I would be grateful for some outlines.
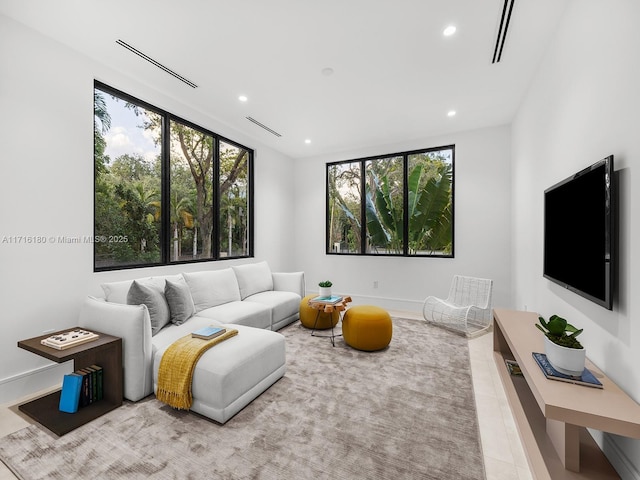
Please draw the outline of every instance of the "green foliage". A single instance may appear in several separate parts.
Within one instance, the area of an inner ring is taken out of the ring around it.
[[[360,164],[355,162],[347,164],[337,164],[329,167],[328,178],[329,200],[329,240],[331,248],[337,242],[340,246],[340,252],[360,252],[361,238],[361,224],[360,203],[361,199],[360,184]]]
[[[234,257],[246,255],[248,251],[248,163],[249,155],[247,151],[221,142],[220,155],[220,254],[229,257]]]
[[[552,315],[547,323],[543,317],[539,316],[539,323],[535,326],[540,330],[553,342],[558,345],[570,348],[582,349],[583,347],[576,337],[583,332],[583,329],[578,329],[569,323],[563,318],[556,315]]]
[[[391,159],[375,160],[367,163],[365,191],[365,205],[368,241],[372,249],[402,253],[404,244],[403,227],[403,170],[401,157]]]
[[[321,287],[323,287],[327,288],[332,286],[332,282],[327,280],[328,281],[322,281],[317,284]]]
[[[214,233],[220,237],[220,256],[244,256],[248,254],[249,196],[248,188],[249,156],[248,150],[220,141],[220,171],[214,176],[214,149],[216,145],[213,136],[175,121],[170,121],[169,212],[163,212],[161,194],[162,162],[159,154],[153,161],[132,152],[122,155],[112,161],[105,153],[107,147],[106,136],[112,126],[108,108],[122,108],[121,114],[129,109],[139,120],[138,126],[150,134],[156,145],[162,144],[162,116],[133,104],[113,97],[114,103],[105,103],[105,92],[94,90],[95,230],[97,236],[127,238],[126,242],[95,242],[96,266],[155,263],[161,260],[160,230],[163,215],[169,215],[171,244],[167,246],[171,261],[213,257],[212,237]],[[218,194],[214,202],[213,178],[219,178]],[[218,232],[214,232],[214,215],[218,211],[220,215]]]
[[[106,142],[103,135],[109,130],[111,122],[111,118],[107,110],[104,97],[99,91],[94,91],[94,150],[95,172],[96,176],[106,172],[106,165],[109,161],[108,156],[105,156]]]
[[[413,253],[422,251],[432,253],[437,252],[450,253],[452,249],[452,199],[451,195],[452,175],[451,164],[441,163],[437,165],[429,172],[424,163],[418,163],[413,169],[409,177],[409,223],[410,251]]]
[[[409,254],[424,253],[442,253],[447,254],[452,251],[452,202],[451,193],[452,177],[451,164],[439,161],[424,160],[414,162],[408,176],[408,225]],[[366,184],[365,207],[369,241],[373,248],[399,254],[403,252],[404,232],[404,212],[402,206],[401,182],[390,177],[395,172],[386,172],[381,175],[373,168],[367,171],[368,180]]]

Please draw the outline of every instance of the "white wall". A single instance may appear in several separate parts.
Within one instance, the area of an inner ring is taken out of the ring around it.
[[[570,5],[513,124],[512,139],[513,163],[513,272],[516,306],[521,309],[525,305],[545,316],[557,313],[585,330],[581,337],[589,358],[636,400],[640,401],[640,319],[640,294],[640,258],[632,252],[640,242],[637,213],[640,208],[640,189],[633,189],[633,169],[640,167],[640,95],[637,90],[640,83],[640,28],[640,3],[635,0],[575,0]],[[613,311],[608,311],[542,278],[543,189],[610,154],[614,154],[619,178],[619,283]],[[623,478],[640,478],[640,441],[596,435]]]
[[[0,163],[0,304],[2,308],[2,334],[0,338],[0,403],[25,395],[59,380],[61,376],[45,371],[51,363],[16,347],[18,340],[75,325],[81,301],[88,294],[101,294],[99,283],[138,276],[176,272],[203,268],[203,264],[93,273],[92,244],[62,244],[50,241],[50,237],[88,235],[93,234],[93,80],[97,79],[248,146],[256,149],[255,172],[255,214],[256,260],[266,259],[274,270],[289,271],[297,267],[290,253],[292,240],[287,233],[293,230],[292,160],[254,141],[172,97],[93,61],[0,15],[0,145],[2,149]],[[36,236],[45,238],[45,243],[11,243],[11,236]],[[208,262],[204,268],[225,268],[238,261]],[[176,91],[186,87],[176,81]]]
[[[453,274],[461,274],[494,279],[494,305],[511,307],[510,256],[510,127],[503,126],[466,132],[440,137],[419,139],[415,141],[302,160],[295,163],[296,205],[296,224],[295,231],[297,264],[304,270],[308,291],[318,291],[317,283],[326,278],[333,280],[335,292],[351,295],[356,303],[369,303],[389,308],[420,312],[426,295],[446,297]],[[325,241],[326,163],[423,148],[443,146],[455,143],[455,258],[402,258],[325,254]],[[378,281],[378,289],[373,288],[374,279]]]

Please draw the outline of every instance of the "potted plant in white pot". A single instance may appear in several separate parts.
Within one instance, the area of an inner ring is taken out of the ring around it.
[[[545,353],[548,360],[555,369],[561,373],[573,376],[581,376],[585,367],[586,350],[576,338],[584,329],[578,329],[557,315],[552,315],[547,323],[541,315],[539,318],[540,323],[535,326],[545,334]]]
[[[328,281],[323,281],[319,282],[319,296],[325,298],[331,297],[332,293],[331,292],[332,282],[327,280]]]

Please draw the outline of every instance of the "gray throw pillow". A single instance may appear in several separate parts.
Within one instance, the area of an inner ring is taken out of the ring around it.
[[[166,325],[170,322],[169,308],[163,294],[154,288],[140,283],[134,279],[127,295],[127,304],[132,305],[138,305],[145,304],[149,312],[151,322],[152,336],[156,334]]]
[[[190,318],[195,314],[195,306],[188,286],[184,280],[174,281],[166,280],[164,292],[169,307],[170,315],[170,320],[172,324],[180,325]]]

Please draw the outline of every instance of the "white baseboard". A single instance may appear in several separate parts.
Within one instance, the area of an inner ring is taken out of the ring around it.
[[[601,447],[603,452],[617,472],[620,476],[622,480],[640,480],[640,472],[637,466],[633,464],[629,458],[620,448],[615,441],[614,437],[608,434],[603,434],[603,443]]]
[[[355,294],[350,294],[354,305],[360,305],[369,304],[378,306],[390,310],[395,310],[411,312],[422,314],[422,307],[425,300],[416,300],[376,296]],[[344,293],[336,292],[337,295],[347,295]]]
[[[12,404],[19,399],[43,390],[62,384],[62,379],[64,374],[71,373],[73,368],[73,362],[66,362],[62,364],[53,363],[25,372],[9,377],[0,380],[0,404]]]

